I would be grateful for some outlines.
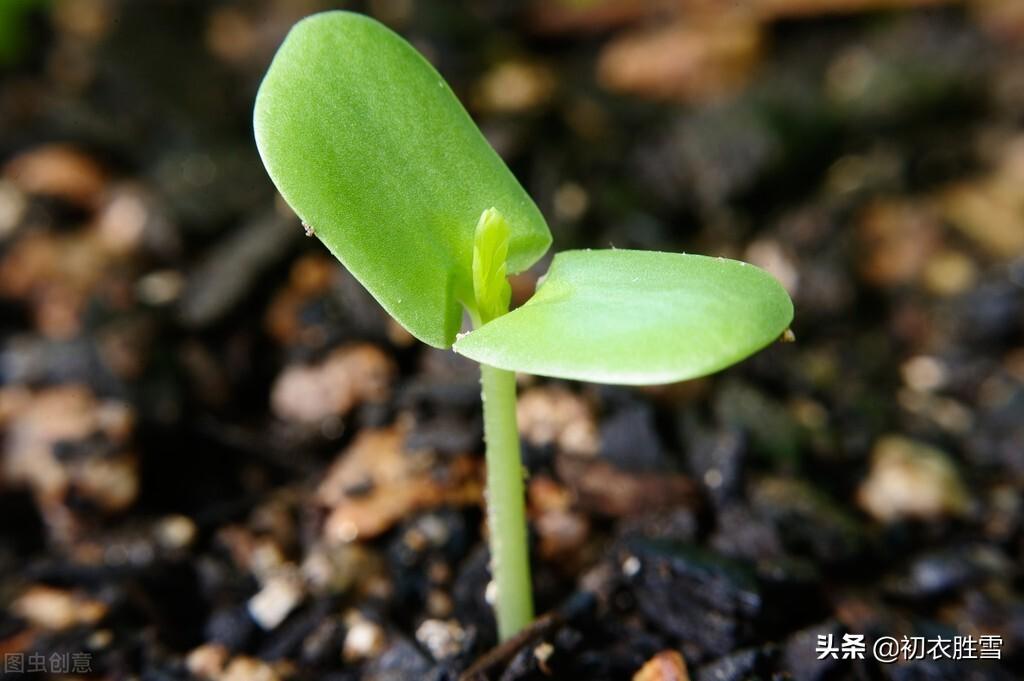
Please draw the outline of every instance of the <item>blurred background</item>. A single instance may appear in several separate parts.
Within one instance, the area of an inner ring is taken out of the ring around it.
[[[538,607],[560,614],[533,638],[473,670],[493,679],[680,679],[858,679],[1020,679],[1024,648],[1022,489],[1024,485],[1024,3],[1017,0],[515,0],[322,2],[315,0],[0,0],[0,651],[10,678],[189,679],[456,679],[497,642],[488,603],[477,368],[451,353],[424,348],[390,320],[276,197],[251,140],[251,102],[273,52],[296,19],[333,6],[369,13],[407,37],[437,67],[548,218],[557,248],[613,246],[741,257],[774,273],[795,299],[795,343],[776,346],[715,377],[653,389],[628,389],[522,377],[518,418],[524,447]],[[998,636],[999,660],[947,650],[882,664],[870,646],[880,636],[945,640]],[[844,634],[866,635],[863,659],[817,659],[821,640],[842,644]],[[514,279],[515,300],[528,298],[545,263]]]

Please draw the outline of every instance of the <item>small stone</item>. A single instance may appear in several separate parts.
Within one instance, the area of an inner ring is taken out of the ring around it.
[[[561,452],[585,455],[595,455],[599,448],[598,430],[591,410],[583,399],[563,388],[545,386],[526,390],[519,396],[516,407],[518,427],[524,438],[531,444],[538,447],[556,445]]]
[[[872,453],[870,471],[858,490],[858,501],[862,508],[880,522],[890,522],[908,518],[931,519],[948,515],[962,515],[969,509],[970,499],[954,465],[945,453],[929,445],[896,435],[882,437],[875,445]]]
[[[231,660],[224,672],[216,681],[279,681],[281,677],[271,665],[261,660],[246,656],[237,656]]]
[[[313,593],[326,594],[342,593],[359,584],[360,580],[368,576],[377,574],[383,568],[379,566],[377,556],[358,544],[317,542],[306,554],[301,567],[303,578]]]
[[[140,301],[148,305],[159,306],[166,305],[174,302],[179,298],[184,286],[185,281],[183,275],[176,270],[164,269],[151,272],[139,278],[136,284],[136,293]]]
[[[955,227],[995,258],[1009,260],[1024,255],[1024,146],[1024,136],[1019,136],[1003,143],[997,167],[987,176],[954,184],[944,190],[937,199],[945,218]]]
[[[908,359],[901,367],[901,372],[904,382],[908,387],[921,392],[931,392],[942,388],[947,380],[947,371],[945,366],[939,359],[930,356],[920,355]]]
[[[349,663],[354,663],[376,657],[384,650],[387,642],[385,633],[382,627],[376,623],[366,618],[360,612],[354,611],[348,614],[345,619],[347,630],[344,641],[342,655],[344,660]]]
[[[553,206],[556,218],[564,222],[574,222],[582,218],[588,207],[590,200],[585,188],[574,182],[567,182],[557,189],[553,198]]]
[[[632,677],[632,681],[691,681],[687,669],[681,654],[677,651],[667,650],[658,653],[648,660]]]
[[[787,252],[776,239],[764,238],[752,242],[747,248],[744,256],[745,260],[763,269],[773,275],[783,286],[792,298],[798,296],[799,274],[798,265],[791,254]]]
[[[107,614],[107,605],[78,592],[46,586],[38,585],[31,587],[15,599],[11,606],[11,611],[34,626],[49,631],[63,630],[79,624],[93,625],[99,622]]]
[[[447,592],[439,589],[431,589],[427,594],[425,606],[427,613],[436,618],[442,618],[449,617],[452,613],[454,609],[454,604],[451,598]]]
[[[456,620],[427,619],[417,629],[415,635],[417,642],[431,654],[435,661],[440,661],[454,656],[461,652],[466,636],[465,632]]]
[[[925,266],[923,277],[924,284],[928,291],[938,296],[951,297],[965,292],[974,285],[978,276],[976,265],[968,256],[958,251],[950,249],[942,249],[930,258]]]
[[[12,234],[18,226],[27,208],[27,202],[20,190],[8,181],[0,180],[0,239],[6,238]]]
[[[888,287],[912,283],[922,274],[931,257],[941,246],[941,235],[938,217],[929,205],[907,200],[878,200],[868,206],[860,217],[857,227],[859,240],[865,256],[860,259],[861,274],[869,283]]]
[[[224,645],[217,643],[205,643],[190,651],[186,658],[186,666],[191,674],[207,679],[218,679],[222,675],[230,653]]]
[[[175,514],[165,517],[156,525],[155,532],[157,540],[163,548],[170,550],[181,550],[191,545],[195,538],[197,531],[195,524],[189,517]]]
[[[537,662],[538,666],[545,675],[550,676],[552,673],[548,663],[555,651],[554,647],[551,643],[544,641],[537,645],[533,650],[533,655]]]
[[[534,521],[534,526],[539,536],[538,554],[545,560],[556,561],[577,558],[589,535],[590,527],[589,519],[585,514],[566,511],[555,510],[543,514]]]
[[[285,572],[268,579],[262,589],[249,600],[248,605],[249,612],[255,622],[266,631],[272,630],[281,624],[303,599],[305,594],[303,586],[296,572]]]
[[[540,63],[512,60],[501,63],[488,71],[477,85],[473,100],[474,108],[487,112],[514,113],[537,108],[549,101],[557,85],[555,77],[549,68]]]

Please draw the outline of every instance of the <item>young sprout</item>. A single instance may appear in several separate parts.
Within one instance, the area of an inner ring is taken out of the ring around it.
[[[281,45],[260,87],[255,106],[254,127],[259,152],[275,186],[308,227],[408,332],[433,347],[451,348],[481,364],[486,449],[488,513],[498,629],[502,640],[512,636],[533,618],[513,372],[618,384],[656,384],[695,378],[730,366],[776,340],[787,328],[794,312],[788,295],[770,275],[743,262],[702,256],[629,250],[570,251],[558,254],[532,299],[510,313],[508,275],[527,269],[546,253],[552,238],[541,213],[485,139],[438,72],[402,38],[369,17],[335,10],[300,20]],[[470,333],[457,335],[466,310],[475,327]]]

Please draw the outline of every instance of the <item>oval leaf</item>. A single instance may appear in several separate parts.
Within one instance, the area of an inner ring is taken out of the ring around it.
[[[537,292],[525,305],[459,338],[454,350],[479,362],[505,369],[555,377],[615,384],[656,384],[695,378],[725,368],[773,342],[785,331],[793,316],[793,306],[783,287],[767,273],[747,263],[720,258],[648,251],[604,250],[596,251],[571,251],[558,254]]]
[[[293,27],[275,57],[257,95],[254,116],[256,142],[269,174],[287,203],[396,320],[420,340],[438,347],[449,347],[462,321],[461,304],[473,304],[472,253],[475,226],[484,210],[495,206],[510,224],[509,271],[522,271],[543,255],[552,240],[546,224],[535,205],[487,142],[437,71],[401,37],[369,17],[346,12],[327,12],[304,19]]]

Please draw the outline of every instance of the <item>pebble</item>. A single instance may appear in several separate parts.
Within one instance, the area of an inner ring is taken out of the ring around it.
[[[682,656],[678,651],[666,650],[656,654],[645,663],[632,677],[632,681],[690,681],[690,677],[685,663]]]
[[[440,661],[454,656],[461,652],[467,634],[456,620],[429,619],[422,622],[416,629],[415,637],[418,643],[431,654],[435,661]]]
[[[868,205],[863,211],[857,223],[857,235],[865,256],[859,260],[860,274],[870,283],[880,286],[890,287],[916,282],[929,264],[933,255],[940,249],[942,236],[938,216],[929,204],[919,201],[901,200],[878,200]]]
[[[561,387],[543,386],[529,389],[519,395],[516,407],[519,431],[527,442],[538,447],[553,445],[563,452],[584,455],[595,455],[599,448],[599,434],[592,411],[583,398]]]
[[[218,676],[215,681],[280,681],[281,677],[273,666],[261,660],[251,657],[239,655],[233,658],[228,664],[222,675]]]
[[[944,217],[970,239],[983,248],[989,255],[1001,260],[1009,260],[1024,255],[1024,188],[1024,134],[1006,142],[1002,149],[1002,155],[996,168],[987,176],[954,184],[945,189],[938,198]]]
[[[230,654],[227,648],[219,643],[204,643],[188,653],[185,660],[185,665],[191,674],[207,679],[217,679],[221,677]]]
[[[154,530],[157,540],[163,548],[170,550],[180,550],[189,547],[196,537],[197,529],[195,524],[189,517],[181,515],[170,515],[160,520]]]
[[[953,516],[965,514],[970,506],[970,498],[953,463],[945,453],[929,445],[898,435],[887,435],[877,441],[872,451],[870,472],[860,486],[857,495],[858,502],[863,509],[877,520],[887,522],[911,518],[927,520],[945,516]]]
[[[5,239],[13,234],[19,225],[27,207],[26,199],[20,190],[11,182],[4,180],[0,180],[0,239]]]
[[[283,572],[268,579],[261,590],[248,600],[248,610],[254,621],[263,629],[268,631],[277,628],[301,602],[305,595],[304,587],[296,570]]]
[[[472,100],[473,108],[487,113],[516,113],[538,108],[547,103],[555,92],[557,81],[551,69],[541,63],[516,60],[509,60],[501,63],[490,69],[476,85]]]
[[[64,630],[76,625],[94,625],[106,616],[108,608],[104,603],[78,592],[49,586],[37,585],[30,587],[15,599],[11,605],[11,612],[27,621],[34,626],[50,631]]]
[[[580,558],[580,550],[588,538],[590,530],[590,522],[587,516],[571,509],[572,496],[569,490],[548,477],[542,475],[530,479],[527,490],[529,505],[533,517],[533,526],[539,537],[538,552],[544,559],[557,562],[570,561],[564,564],[575,564],[574,558]]]
[[[357,611],[351,611],[345,618],[345,623],[347,630],[344,641],[342,655],[344,660],[349,663],[353,663],[377,657],[384,649],[387,643],[387,638],[383,629],[380,625],[368,619]]]

